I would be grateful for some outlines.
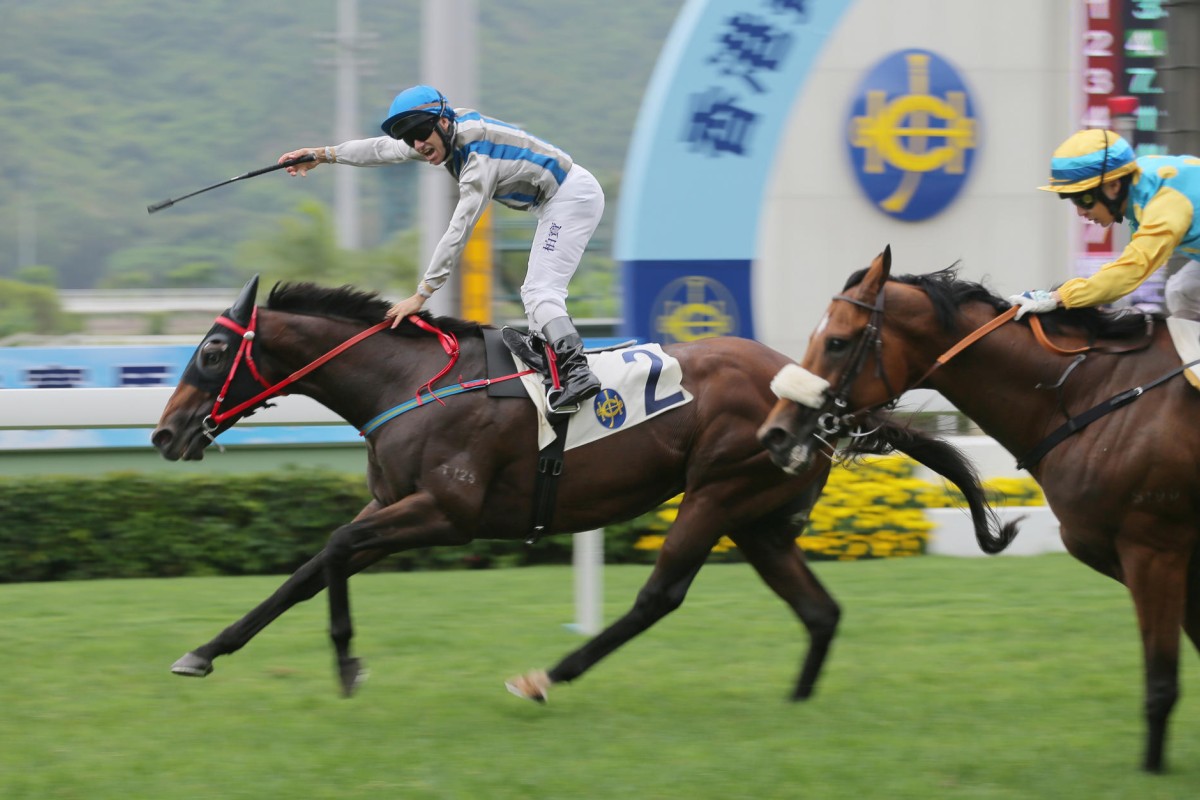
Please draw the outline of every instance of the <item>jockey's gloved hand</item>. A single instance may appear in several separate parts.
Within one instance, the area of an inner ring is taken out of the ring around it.
[[[1053,297],[1053,292],[1041,289],[1028,291],[1018,295],[1013,295],[1008,298],[1011,303],[1019,307],[1015,316],[1018,320],[1028,313],[1034,313],[1038,314],[1053,311],[1058,307],[1058,301]]]

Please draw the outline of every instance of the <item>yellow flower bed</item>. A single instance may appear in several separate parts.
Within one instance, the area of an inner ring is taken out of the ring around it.
[[[870,458],[849,466],[835,465],[821,497],[811,514],[809,524],[797,542],[810,558],[845,560],[913,556],[923,553],[933,524],[925,517],[924,508],[964,507],[964,498],[951,484],[935,484],[912,477],[918,465],[905,455]],[[1032,477],[992,479],[982,482],[989,501],[994,506],[1045,505],[1044,497]],[[665,532],[676,516],[682,494],[658,509],[645,521],[647,531],[633,546],[639,550],[655,551],[661,548]],[[713,552],[718,555],[736,550],[735,544],[723,536]]]

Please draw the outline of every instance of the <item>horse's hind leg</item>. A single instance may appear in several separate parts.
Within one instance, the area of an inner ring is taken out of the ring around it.
[[[811,696],[836,632],[840,617],[840,607],[811,571],[795,541],[796,527],[790,523],[782,523],[770,529],[745,532],[731,536],[743,555],[759,574],[764,582],[793,610],[808,630],[810,642],[796,686],[792,694],[792,700],[803,700]]]
[[[670,613],[681,605],[691,584],[719,536],[711,524],[693,525],[688,521],[697,519],[711,521],[715,514],[696,511],[697,506],[686,498],[667,537],[650,577],[638,594],[634,604],[629,611],[581,647],[570,653],[547,672],[537,671],[512,679],[506,685],[512,693],[540,702],[545,700],[550,684],[573,681],[602,659]]]

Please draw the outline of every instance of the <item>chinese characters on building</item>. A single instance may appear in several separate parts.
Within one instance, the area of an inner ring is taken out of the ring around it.
[[[712,72],[712,82],[706,90],[693,94],[683,138],[693,150],[716,156],[727,154],[746,156],[752,152],[754,127],[760,116],[756,108],[766,100],[770,78],[781,69],[797,38],[797,31],[807,23],[809,0],[760,0],[756,3],[747,3],[747,11],[730,16],[714,42],[712,52],[705,60],[704,67]]]

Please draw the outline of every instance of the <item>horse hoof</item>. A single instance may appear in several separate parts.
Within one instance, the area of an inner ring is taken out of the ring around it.
[[[357,688],[368,678],[369,674],[360,658],[349,658],[339,663],[339,676],[343,697],[350,698]]]
[[[545,670],[535,670],[524,675],[516,676],[505,683],[506,689],[514,695],[540,703],[545,703],[547,699],[547,693],[551,683]]]
[[[213,669],[211,660],[197,655],[193,652],[189,652],[175,662],[170,669],[172,673],[183,676],[203,678],[211,673]]]

